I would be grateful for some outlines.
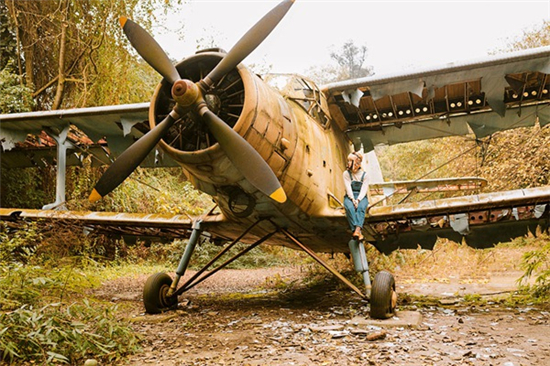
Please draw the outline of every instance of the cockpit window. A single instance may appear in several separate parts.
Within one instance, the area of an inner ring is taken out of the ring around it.
[[[323,96],[318,87],[315,83],[298,75],[286,74],[271,74],[264,77],[268,84],[277,89],[284,95],[290,99],[300,104],[307,112],[313,118],[322,125],[326,127],[329,121],[327,115],[323,109]]]

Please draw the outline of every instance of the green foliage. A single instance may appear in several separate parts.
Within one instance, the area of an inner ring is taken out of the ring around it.
[[[17,60],[17,49],[16,36],[14,32],[8,16],[8,9],[5,4],[5,1],[1,1],[0,4],[0,70],[5,68],[9,62],[13,62]]]
[[[23,52],[25,70],[20,71],[28,87],[33,88],[39,109],[54,109],[139,102],[149,99],[154,83],[161,79],[152,69],[136,57],[121,29],[118,20],[119,16],[127,16],[148,30],[152,29],[157,11],[170,9],[177,3],[161,0],[140,1],[136,0],[112,1],[95,0],[77,1],[60,0],[58,1],[13,1],[7,2],[10,30],[10,34],[19,34],[17,39],[20,43],[16,49]],[[18,54],[14,58],[22,56]]]
[[[258,268],[273,267],[289,265],[298,265],[303,263],[305,259],[304,255],[298,251],[283,247],[275,247],[264,245],[260,245],[230,264],[227,268],[237,269]],[[206,264],[219,252],[224,248],[207,241],[196,247],[195,251],[190,264],[191,268],[196,269],[202,268]],[[246,244],[238,243],[221,258],[219,264],[250,246]],[[175,252],[179,254],[172,258],[172,263],[177,264],[187,242],[180,241],[181,248]]]
[[[529,287],[530,291],[534,297],[542,300],[546,300],[550,299],[550,238],[547,234],[538,238],[531,240],[539,243],[539,248],[525,253],[522,260],[521,267],[525,271],[520,281],[528,281],[531,277],[536,276],[535,283]]]
[[[373,71],[372,66],[364,66],[367,56],[367,49],[366,45],[357,46],[352,40],[348,40],[337,50],[331,50],[330,55],[331,59],[337,64],[315,65],[304,71],[305,75],[319,85],[322,85],[331,82],[346,80],[352,78],[358,78],[372,75]]]
[[[14,232],[8,230],[6,223],[2,223],[0,234],[0,321],[0,360],[16,364],[27,363],[52,364],[66,363],[75,364],[80,363],[86,358],[92,357],[107,362],[112,362],[139,350],[139,339],[129,325],[116,317],[117,310],[116,306],[105,306],[80,299],[85,290],[98,285],[100,279],[92,274],[85,274],[73,265],[78,262],[82,265],[83,260],[66,262],[59,251],[55,261],[51,261],[51,253],[44,259],[42,241],[48,241],[49,232],[40,232],[35,224],[30,224]],[[63,236],[62,232],[55,230],[56,235]]]
[[[377,147],[376,151],[383,175],[386,179],[395,181],[400,180],[430,179],[448,177],[471,176],[478,166],[477,162],[476,149],[472,150],[476,145],[474,139],[467,137],[447,137],[439,139],[418,141],[389,146]],[[410,159],[414,159],[413,164]]]
[[[82,304],[72,304],[68,306],[64,306],[59,303],[49,304],[38,308],[26,305],[7,313],[0,313],[0,347],[2,360],[15,363],[28,362],[47,364],[74,364],[81,363],[87,358],[92,357],[107,362],[112,362],[120,359],[130,352],[136,352],[139,348],[139,339],[130,327],[116,318],[117,306],[105,307],[90,304],[86,299]]]
[[[32,97],[32,89],[22,84],[21,77],[14,73],[12,68],[9,64],[0,71],[0,113],[15,113],[31,111],[35,105],[35,103]]]
[[[63,268],[63,266],[82,266],[95,265],[99,262],[115,259],[120,250],[120,243],[115,240],[111,240],[102,235],[86,234],[81,226],[74,223],[44,219],[36,222],[23,223],[19,222],[11,223],[4,222],[0,223],[0,240],[2,244],[0,248],[0,264],[7,264],[20,263],[28,265],[52,266],[56,268]],[[53,269],[52,274],[57,271]]]
[[[84,208],[103,211],[172,214],[187,214],[192,216],[202,214],[212,203],[211,198],[196,190],[186,180],[181,168],[164,168],[160,169],[138,169],[120,186],[95,205],[90,207],[87,200],[92,187],[98,179],[92,179],[83,184],[78,185],[78,191],[71,195],[69,199],[71,208]],[[82,172],[77,174],[82,180]]]
[[[181,168],[168,168],[146,169],[139,168],[120,186],[96,204],[89,204],[88,197],[94,186],[106,168],[92,168],[89,160],[83,167],[68,167],[66,178],[66,186],[67,208],[73,210],[88,210],[122,212],[172,214],[187,214],[192,216],[201,214],[213,204],[210,197],[198,191],[186,180]],[[55,170],[47,168],[29,168],[25,169],[2,169],[2,186],[1,207],[34,208],[40,208],[44,205],[54,201],[55,187]]]
[[[0,243],[3,243],[0,247],[0,263],[12,263],[17,262],[24,263],[28,262],[28,258],[32,257],[35,251],[37,242],[42,239],[36,223],[30,223],[25,226],[23,230],[16,230],[10,233],[6,223],[0,223]]]
[[[39,209],[44,205],[54,201],[55,197],[55,171],[51,168],[26,168],[22,169],[1,169],[1,175],[2,185],[1,189],[0,202],[2,207],[31,208]]]
[[[62,266],[56,268],[34,265],[24,265],[20,263],[11,263],[13,264],[4,265],[0,271],[0,293],[2,297],[0,300],[0,311],[13,310],[27,305],[38,306],[50,302],[60,302],[73,296],[78,294],[86,288],[93,287],[98,285],[98,280],[84,274],[72,267],[66,266]]]
[[[146,264],[169,263],[169,267],[177,267],[177,266],[189,240],[176,240],[171,243],[147,243],[143,241],[138,241],[134,246],[125,245],[119,263]],[[300,265],[304,263],[305,257],[303,253],[298,251],[283,247],[277,247],[265,245],[260,245],[244,255],[225,268],[234,269],[243,269],[272,267],[294,265]],[[199,243],[196,247],[190,261],[190,268],[197,270],[201,268],[205,265],[217,254],[225,247],[206,240]],[[230,250],[215,264],[213,268],[250,246],[246,244],[238,243]]]

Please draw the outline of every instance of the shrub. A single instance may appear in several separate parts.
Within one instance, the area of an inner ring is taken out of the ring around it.
[[[116,318],[117,306],[105,307],[92,306],[86,299],[82,304],[73,304],[66,307],[59,303],[50,304],[40,307],[25,305],[11,312],[0,313],[0,351],[1,359],[10,362],[29,362],[46,364],[55,363],[76,363],[90,357],[110,362],[120,359],[129,352],[136,352],[139,348],[139,339],[130,327]]]
[[[53,261],[53,255],[64,251],[50,251],[45,261],[42,257],[40,242],[45,239],[32,223],[11,233],[7,228],[7,224],[3,223],[0,238],[2,242],[0,246],[0,361],[19,364],[28,363],[39,364],[80,363],[84,358],[92,357],[110,363],[136,351],[139,347],[139,339],[130,326],[116,317],[117,306],[104,306],[98,303],[91,304],[88,300],[81,300],[83,291],[100,283],[98,278],[83,274],[74,264],[82,264],[82,261],[69,261],[70,265],[60,257]]]
[[[542,300],[550,298],[550,239],[546,234],[540,238],[534,239],[540,243],[540,247],[534,250],[526,252],[523,256],[521,267],[525,271],[520,281],[526,281],[533,276],[536,276],[535,284],[530,287],[530,291],[533,296]]]

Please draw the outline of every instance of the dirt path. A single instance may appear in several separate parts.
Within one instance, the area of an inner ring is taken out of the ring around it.
[[[398,276],[398,288],[401,294],[400,310],[417,310],[422,316],[421,325],[415,328],[385,328],[358,324],[351,319],[365,319],[368,313],[368,304],[330,280],[312,288],[287,286],[303,275],[299,269],[226,270],[180,300],[179,310],[161,315],[144,315],[140,299],[142,286],[147,276],[134,279],[122,279],[107,284],[96,293],[100,296],[124,303],[135,327],[145,338],[143,352],[130,358],[127,365],[352,365],[550,365],[550,312],[532,307],[512,308],[497,300],[492,300],[483,305],[469,306],[459,300],[466,294],[493,294],[514,290],[518,273],[499,274],[491,279],[450,280],[435,282]],[[432,299],[430,304],[407,301],[407,294],[423,294],[436,296],[441,302]],[[287,284],[285,290],[275,288],[282,283]]]

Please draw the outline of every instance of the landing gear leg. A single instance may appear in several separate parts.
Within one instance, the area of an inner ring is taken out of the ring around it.
[[[193,229],[189,241],[181,258],[177,269],[175,278],[173,280],[165,273],[157,273],[149,277],[144,287],[143,296],[145,308],[147,313],[154,314],[169,310],[177,305],[177,294],[175,294],[177,286],[181,277],[183,277],[202,231],[200,227],[201,220],[194,221]]]
[[[364,282],[366,287],[366,293],[370,303],[370,317],[377,319],[386,319],[391,317],[395,314],[395,310],[397,303],[397,296],[394,276],[389,272],[385,271],[381,271],[375,275],[373,283],[371,284],[369,273],[368,263],[363,243],[353,238],[348,244],[353,258],[355,270],[363,275]]]
[[[363,243],[356,239],[351,239],[348,244],[350,249],[354,264],[355,270],[362,275],[364,280],[366,291],[366,298],[370,300],[371,294],[371,282],[370,280],[368,263],[365,250]]]

